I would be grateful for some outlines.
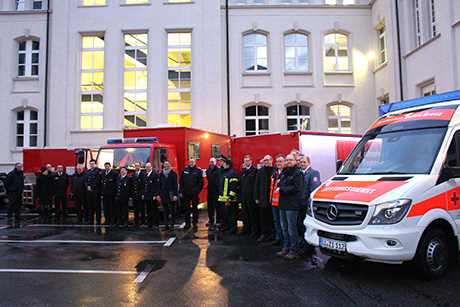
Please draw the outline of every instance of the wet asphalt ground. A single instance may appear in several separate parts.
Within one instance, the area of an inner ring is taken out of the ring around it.
[[[288,261],[274,256],[280,247],[256,242],[256,238],[208,231],[204,224],[208,221],[202,211],[198,231],[182,231],[177,223],[174,231],[156,231],[144,228],[117,228],[74,225],[75,217],[71,217],[67,221],[48,225],[40,225],[36,214],[23,215],[20,228],[8,227],[5,214],[0,214],[0,306],[402,306],[460,306],[460,262],[453,263],[445,277],[434,281],[427,281],[417,278],[409,265],[389,265],[364,262],[349,263],[323,256],[318,250],[313,257],[302,256],[300,260]]]

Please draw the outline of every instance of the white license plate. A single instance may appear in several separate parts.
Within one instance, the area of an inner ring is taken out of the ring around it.
[[[340,251],[345,252],[346,250],[346,242],[333,240],[325,238],[319,238],[319,245],[324,248],[332,250]]]

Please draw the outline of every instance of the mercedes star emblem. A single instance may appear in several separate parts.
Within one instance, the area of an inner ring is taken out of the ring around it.
[[[338,210],[336,206],[334,205],[330,205],[327,210],[327,212],[326,214],[328,219],[332,221],[336,220],[338,216]]]

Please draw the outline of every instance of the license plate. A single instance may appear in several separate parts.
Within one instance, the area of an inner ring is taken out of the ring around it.
[[[324,248],[332,250],[340,251],[345,252],[346,250],[346,242],[333,240],[325,238],[319,238],[319,245]]]

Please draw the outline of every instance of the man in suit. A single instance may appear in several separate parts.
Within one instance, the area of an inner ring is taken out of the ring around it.
[[[201,168],[196,166],[196,159],[193,157],[189,157],[189,166],[184,168],[180,177],[180,189],[179,193],[183,201],[185,214],[185,225],[184,230],[189,229],[190,227],[190,215],[193,211],[193,229],[196,230],[198,229],[198,217],[199,213],[198,209],[199,199],[199,195],[203,188],[204,184],[203,174]],[[192,208],[190,207],[190,203],[192,204]]]
[[[117,223],[119,227],[128,227],[129,223],[129,217],[128,204],[131,192],[132,186],[132,178],[127,175],[127,169],[123,166],[120,170],[120,175],[121,176],[117,177],[116,184],[117,189],[116,193],[117,211]]]
[[[152,165],[149,161],[146,165],[146,170],[144,174],[144,187],[143,198],[147,211],[147,220],[148,226],[154,230],[158,230],[159,220],[159,215],[157,203],[157,199],[159,195],[159,176],[157,172],[152,168]]]
[[[118,174],[115,170],[113,170],[110,163],[106,162],[104,165],[105,170],[101,173],[101,192],[103,200],[103,207],[105,220],[103,225],[109,225],[113,226],[117,221],[116,207],[115,200],[115,195],[117,190],[116,181]]]
[[[143,192],[145,187],[144,180],[144,173],[141,169],[141,162],[136,160],[135,165],[135,171],[132,175],[132,197],[134,216],[134,223],[135,227],[143,226],[145,222],[145,207],[144,202],[142,199]]]
[[[160,194],[161,202],[163,207],[163,211],[165,226],[162,230],[173,230],[175,221],[176,208],[175,208],[178,197],[178,177],[176,172],[171,169],[170,161],[165,160],[163,166],[163,170],[160,174]]]
[[[304,177],[301,202],[301,207],[299,211],[298,222],[298,229],[300,240],[300,253],[304,253],[313,248],[305,241],[304,236],[306,230],[303,222],[305,219],[308,206],[310,199],[310,195],[315,189],[321,185],[320,174],[319,172],[311,167],[310,158],[307,156],[302,156],[300,162],[300,167]]]
[[[88,214],[86,225],[94,225],[94,214],[96,214],[96,225],[101,225],[101,171],[96,164],[96,160],[92,159],[90,161],[90,169],[86,173],[86,177],[85,186],[87,190],[87,199],[89,215]]]
[[[72,175],[71,184],[71,190],[74,197],[76,213],[77,215],[77,224],[82,224],[84,217],[85,221],[88,215],[87,210],[86,195],[85,178],[86,178],[83,164],[78,164],[76,167],[76,172]]]
[[[220,226],[222,222],[223,218],[223,208],[220,208],[218,203],[219,187],[219,181],[220,169],[217,165],[216,160],[213,156],[210,160],[209,166],[206,170],[206,176],[208,184],[207,187],[207,194],[208,216],[209,220],[206,225],[211,231],[216,229],[215,222]],[[213,217],[216,211],[216,218]]]
[[[62,205],[62,209],[64,221],[68,218],[67,205],[67,191],[69,184],[69,175],[65,172],[62,164],[57,165],[57,172],[52,175],[52,182],[54,199],[55,211],[55,220],[59,220],[61,215],[61,203]]]
[[[266,155],[263,160],[264,166],[258,170],[254,186],[254,197],[255,201],[259,206],[259,211],[261,234],[257,241],[260,243],[265,242],[271,241],[275,239],[275,232],[273,215],[271,206],[270,201],[270,193],[271,177],[275,169],[273,165],[273,159],[270,155]]]
[[[240,195],[239,199],[241,203],[242,207],[243,228],[240,234],[245,235],[250,235],[251,233],[260,234],[259,210],[258,206],[255,202],[254,197],[254,191],[255,181],[257,174],[258,170],[253,166],[253,157],[247,154],[244,158],[243,167],[240,178],[239,185],[240,183],[239,192]]]

